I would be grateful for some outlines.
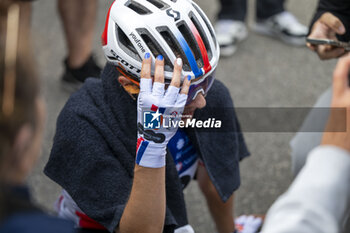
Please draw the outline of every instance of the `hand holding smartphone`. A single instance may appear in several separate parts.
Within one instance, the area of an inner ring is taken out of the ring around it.
[[[306,38],[306,42],[311,44],[314,45],[330,45],[335,47],[344,48],[346,52],[347,51],[350,51],[350,43],[335,40],[327,39],[318,39]]]

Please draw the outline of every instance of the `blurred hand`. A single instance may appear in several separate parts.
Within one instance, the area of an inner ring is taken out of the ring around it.
[[[350,152],[350,90],[348,78],[349,73],[350,69],[350,55],[340,59],[335,69],[333,77],[333,94],[331,108],[346,108],[346,115],[338,109],[331,109],[330,116],[324,132],[321,144],[324,145],[333,145],[341,148],[346,150]]]
[[[336,36],[337,34],[342,35],[347,31],[341,21],[335,16],[332,14],[327,12],[322,15],[314,24],[312,28],[310,33],[309,38],[316,39],[326,39],[337,40]],[[329,45],[313,45],[307,42],[307,45],[311,50],[316,52],[321,60],[336,58],[341,56],[345,54],[344,48],[339,48]]]

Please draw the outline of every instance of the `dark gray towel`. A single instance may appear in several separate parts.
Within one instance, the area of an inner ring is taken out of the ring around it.
[[[239,162],[250,154],[246,146],[239,122],[236,116],[232,99],[228,90],[222,82],[216,80],[206,97],[207,104],[205,108],[199,109],[195,112],[194,118],[201,119],[215,118],[222,121],[222,129],[201,129],[187,130],[189,137],[193,142],[203,161],[210,177],[220,196],[223,201],[227,201],[234,191],[238,189],[240,185],[240,179]]]
[[[136,103],[124,90],[117,81],[118,73],[113,65],[107,65],[101,76],[103,80],[91,79],[87,80],[81,89],[69,99],[59,116],[57,123],[57,128],[53,146],[48,163],[45,168],[45,174],[60,185],[67,191],[82,210],[90,217],[100,223],[112,232],[118,225],[126,203],[131,190],[136,147],[137,130],[136,125],[137,120]],[[212,178],[223,200],[226,200],[239,185],[239,175],[238,162],[240,158],[248,155],[243,139],[236,132],[226,133],[219,135],[207,132],[194,132],[192,137],[195,141]],[[182,226],[188,224],[181,185],[172,157],[167,154],[166,185],[167,209],[165,223],[165,232],[172,232],[175,227]],[[213,98],[213,104],[230,103],[231,99],[227,90],[220,82],[216,81],[211,92],[219,91],[225,94],[222,98],[215,94],[208,95],[209,100]],[[236,121],[234,114],[230,120]],[[220,143],[215,139],[221,139]],[[240,147],[246,149],[242,151]]]
[[[107,65],[102,74],[102,81],[95,79],[89,79],[78,92],[72,95],[58,117],[56,133],[50,157],[45,169],[45,174],[60,185],[67,191],[82,210],[90,217],[104,226],[111,232],[116,228],[119,222],[131,190],[136,149],[136,103],[120,86],[117,80],[118,74],[113,66]],[[167,162],[167,186],[172,188],[167,190],[167,203],[166,228],[174,228],[176,224],[180,226],[188,224],[181,186],[172,158],[168,155]]]

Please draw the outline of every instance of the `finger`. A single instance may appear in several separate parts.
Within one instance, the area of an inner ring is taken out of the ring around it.
[[[345,53],[345,50],[342,48],[339,48],[335,49],[328,51],[324,53],[322,58],[320,59],[327,60],[325,59],[330,59],[337,58],[341,56]]]
[[[349,90],[348,83],[348,78],[350,66],[350,57],[348,56],[345,57],[340,59],[339,60],[333,74],[333,97],[336,97],[341,95],[347,90]]]
[[[162,55],[158,55],[160,56],[157,56],[155,63],[155,69],[154,78],[154,82],[164,83],[164,59]]]
[[[312,27],[312,28],[308,37],[309,38],[318,39],[322,39],[327,38],[327,34],[326,36],[328,30],[327,26],[326,26],[318,20],[319,21],[316,21]]]
[[[317,47],[316,49],[317,46],[313,45],[310,43],[306,43],[306,45],[310,50],[315,51],[316,51]]]
[[[329,51],[336,48],[337,47],[335,47],[331,45],[326,44],[322,46],[324,46],[324,51],[328,52]]]
[[[336,58],[344,54],[345,52],[344,48],[333,48],[329,49],[329,47],[325,46],[318,46],[317,48],[317,52],[321,60]]]
[[[186,104],[188,95],[186,94],[182,94],[180,93],[177,98],[175,105],[178,108],[183,108]]]
[[[141,75],[140,84],[140,93],[150,93],[152,92],[152,88],[151,69],[151,60],[150,53],[146,53],[142,63]]]
[[[153,95],[156,96],[163,96],[164,94],[164,86],[165,88],[164,79],[164,59],[162,55],[158,55],[156,60],[155,63],[155,71],[154,78],[153,91]]]
[[[189,74],[184,80],[181,90],[180,94],[186,94],[187,96],[191,82],[190,79],[191,81],[191,77]]]
[[[153,84],[153,88],[152,93],[154,96],[162,97],[164,95],[165,89],[164,91],[165,84],[163,83],[158,82],[154,82]]]
[[[151,66],[152,60],[150,54],[151,53],[146,53],[143,60],[142,64],[141,73],[141,78],[147,79],[151,79]]]
[[[319,58],[323,60],[323,59],[327,59],[326,52],[327,47],[324,45],[319,45],[316,47],[316,51],[319,57]]]
[[[345,52],[341,54],[336,58],[339,58],[344,57],[348,55],[348,52],[347,51],[343,51]]]
[[[345,57],[350,55],[350,51],[346,50],[343,56]]]
[[[345,52],[344,48],[337,48],[332,50],[328,52],[327,53],[328,59],[335,58],[337,58],[343,55]]]
[[[177,58],[174,64],[174,68],[172,80],[170,86],[180,87],[181,79],[181,75],[183,62],[181,58]]]
[[[191,81],[191,77],[189,74],[184,80],[180,93],[177,98],[176,104],[174,104],[178,107],[184,107],[187,101],[188,93],[190,87]]]
[[[169,86],[167,90],[166,91],[164,98],[164,99],[166,106],[173,106],[175,103],[177,99],[177,97],[179,93],[180,88],[178,87],[173,86]]]
[[[140,93],[148,93],[148,94],[152,92],[152,79],[141,78],[140,83]]]
[[[320,22],[324,23],[326,25],[338,34],[342,35],[343,34],[346,32],[345,28],[343,24],[337,17],[332,14],[327,12],[322,15],[320,19]]]

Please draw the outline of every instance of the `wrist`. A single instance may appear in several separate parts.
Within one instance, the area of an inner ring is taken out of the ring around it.
[[[135,162],[140,166],[152,168],[157,168],[164,167],[166,163],[166,145],[162,144],[157,144],[153,142],[146,141],[142,138],[139,138],[137,143],[136,160]]]

